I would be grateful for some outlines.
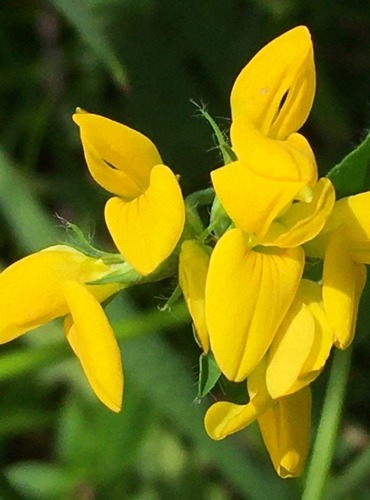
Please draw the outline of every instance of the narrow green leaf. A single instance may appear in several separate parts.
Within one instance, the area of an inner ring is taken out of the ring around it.
[[[213,388],[217,382],[221,374],[221,372],[211,351],[207,354],[203,353],[200,355],[199,362],[199,373],[198,388],[197,401],[199,401],[205,397]]]
[[[0,148],[0,210],[3,214],[8,222],[18,244],[25,252],[33,252],[50,245],[57,244],[60,240],[60,235],[57,229],[57,223],[53,224],[51,219],[46,215],[41,206],[30,191],[26,178],[17,170],[8,157]]]
[[[340,163],[335,166],[328,172],[327,176],[333,183],[337,192],[338,197],[342,197],[356,194],[360,192],[370,189],[370,135],[369,133],[362,143],[342,160]]]
[[[122,88],[126,88],[128,84],[127,72],[112,48],[101,25],[98,21],[98,17],[96,13],[93,9],[91,3],[84,0],[74,1],[76,0],[50,0],[51,4],[58,10],[75,29],[77,34],[90,49],[94,52],[96,56],[106,67],[110,73],[114,81]]]

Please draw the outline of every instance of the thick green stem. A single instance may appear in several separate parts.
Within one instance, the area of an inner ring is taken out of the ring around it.
[[[337,434],[349,371],[351,356],[351,347],[345,351],[336,350],[334,355],[321,418],[317,432],[306,480],[305,488],[303,493],[302,500],[318,500],[322,499],[325,485],[330,468],[335,448]]]

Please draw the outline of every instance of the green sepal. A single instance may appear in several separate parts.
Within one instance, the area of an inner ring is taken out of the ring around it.
[[[210,228],[217,238],[220,238],[230,226],[232,222],[230,218],[225,211],[219,200],[217,196],[216,196],[212,205],[211,209],[210,220],[210,224],[209,228]]]
[[[159,310],[163,312],[167,311],[171,311],[171,309],[175,302],[181,297],[182,293],[182,292],[181,288],[179,284],[177,284],[174,290],[169,298],[164,305],[164,306],[159,307]]]
[[[332,182],[336,190],[338,198],[356,194],[370,189],[370,132],[362,143],[344,158],[340,163],[335,166],[328,172],[327,176]]]
[[[116,267],[116,269],[102,277],[96,280],[91,281],[85,284],[92,285],[102,285],[114,283],[128,286],[133,285],[143,280],[143,276],[138,273],[127,263],[124,263]]]
[[[206,396],[213,388],[215,386],[221,375],[221,372],[211,351],[206,354],[204,353],[200,354],[199,363],[199,368],[198,391],[196,400],[198,402]]]
[[[235,153],[232,149],[229,143],[225,134],[221,130],[217,123],[207,111],[204,106],[199,105],[195,101],[191,100],[192,104],[196,106],[200,115],[208,122],[211,127],[213,131],[217,146],[222,154],[223,161],[225,165],[232,162],[237,160],[237,157]]]
[[[92,258],[99,259],[103,260],[105,264],[120,264],[125,262],[120,254],[114,254],[106,252],[100,250],[95,248],[86,237],[79,227],[75,224],[61,218],[60,219],[67,230],[70,236],[67,245],[79,251],[85,255]]]

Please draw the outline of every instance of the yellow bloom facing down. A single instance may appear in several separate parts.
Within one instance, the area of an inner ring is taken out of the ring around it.
[[[218,440],[243,429],[257,419],[265,444],[277,473],[283,478],[299,476],[302,472],[309,448],[310,425],[311,417],[311,390],[307,387],[296,393],[274,400],[268,394],[265,382],[266,363],[262,362],[258,368],[253,372],[248,380],[248,389],[250,400],[247,404],[242,405],[226,402],[217,402],[210,407],[205,416],[205,427],[208,434],[211,438]]]
[[[101,116],[87,113],[78,113],[72,116],[81,131],[81,139],[87,164],[92,177],[104,188],[117,196],[108,200],[105,211],[105,217],[108,228],[117,247],[127,261],[142,275],[147,275],[154,271],[171,253],[176,245],[182,232],[185,218],[184,202],[177,179],[168,167],[164,165],[155,146],[147,137],[128,127]]]
[[[217,169],[210,174],[217,196],[228,214],[244,231],[264,236],[271,223],[293,199],[300,199],[307,202],[311,201],[313,195],[310,189],[317,180],[317,168],[313,153],[306,139],[295,132],[304,124],[312,105],[315,88],[315,72],[311,39],[307,28],[301,26],[286,33],[263,48],[242,71],[235,82],[231,96],[231,103],[233,118],[231,129],[231,142],[238,161]],[[246,200],[247,205],[243,211],[239,200]]]
[[[187,240],[182,243],[179,261],[179,282],[188,308],[194,323],[197,336],[204,352],[207,353],[209,349],[209,337],[205,314],[205,289],[210,257],[204,248],[194,240]]]
[[[258,247],[252,250],[248,245],[246,235],[239,229],[231,229],[219,240],[212,254],[206,284],[206,317],[212,351],[221,370],[230,380],[240,381],[246,378],[258,364],[264,356],[293,300],[302,275],[304,260],[304,251],[300,248],[283,249]]]
[[[120,411],[123,388],[123,374],[119,349],[111,328],[99,303],[120,290],[117,284],[101,285],[85,285],[86,282],[97,280],[111,271],[101,260],[93,259],[67,246],[57,245],[26,257],[5,269],[0,275],[0,298],[3,310],[0,321],[0,342],[5,343],[53,319],[70,314],[68,322],[68,339],[78,357],[96,395],[113,411]]]

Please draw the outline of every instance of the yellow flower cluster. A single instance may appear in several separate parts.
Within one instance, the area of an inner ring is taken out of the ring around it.
[[[309,447],[311,403],[310,385],[322,371],[333,345],[345,349],[353,338],[359,300],[366,278],[365,264],[370,264],[370,192],[335,201],[335,191],[329,178],[319,179],[314,155],[308,142],[298,131],[306,121],[313,102],[315,90],[315,71],[311,38],[307,28],[300,26],[284,34],[267,45],[249,62],[236,79],[231,94],[230,162],[212,171],[211,178],[215,195],[210,226],[205,231],[196,214],[196,205],[185,205],[176,176],[162,161],[156,146],[140,132],[100,116],[80,111],[72,117],[80,130],[85,159],[91,175],[98,184],[114,195],[105,205],[106,224],[121,257],[112,260],[105,252],[90,253],[65,245],[51,247],[17,261],[0,274],[0,292],[3,311],[0,321],[0,342],[7,342],[55,318],[65,316],[64,327],[66,337],[78,359],[94,392],[113,411],[121,410],[123,390],[123,369],[118,345],[101,303],[130,284],[177,274],[173,269],[173,258],[178,267],[179,282],[204,353],[212,352],[222,374],[231,382],[246,382],[247,403],[242,405],[224,401],[214,402],[205,415],[205,428],[211,438],[220,439],[239,431],[256,419],[276,471],[281,477],[298,476],[302,471]],[[303,277],[307,258],[324,260],[322,279],[318,282]],[[116,270],[121,270],[121,280],[114,280]],[[131,273],[135,278],[132,282],[126,277]]]
[[[257,418],[265,444],[277,473],[282,477],[296,476],[302,472],[309,448],[311,397],[309,385],[323,369],[333,344],[341,348],[347,347],[353,337],[359,299],[365,282],[366,273],[364,263],[370,263],[370,220],[367,215],[370,205],[370,192],[335,202],[335,191],[329,179],[322,177],[319,181],[314,155],[306,139],[297,132],[307,119],[313,101],[315,89],[315,72],[311,39],[306,27],[297,27],[269,43],[249,63],[236,78],[231,95],[232,124],[231,129],[231,145],[237,159],[212,172],[211,177],[216,194],[231,221],[230,227],[217,242],[208,261],[208,252],[186,242],[180,256],[180,280],[203,350],[211,349],[221,372],[231,381],[240,382],[246,380],[249,402],[243,405],[222,401],[214,403],[205,415],[205,429],[212,439],[221,439],[244,428]],[[306,257],[323,258],[324,264],[321,284],[303,278]]]

